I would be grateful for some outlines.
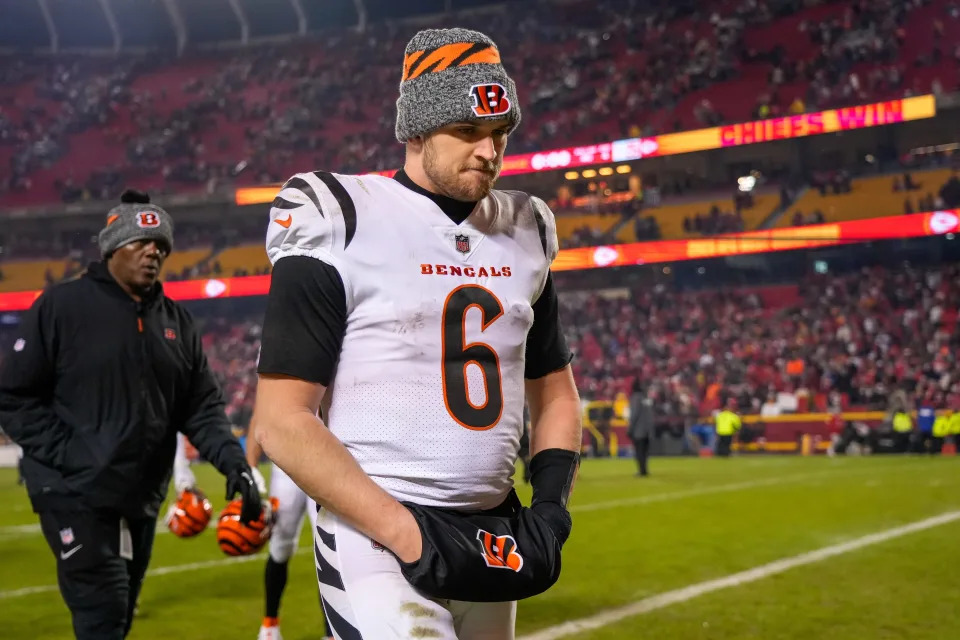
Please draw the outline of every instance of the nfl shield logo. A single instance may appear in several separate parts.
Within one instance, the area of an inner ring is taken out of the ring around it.
[[[470,242],[469,237],[461,234],[455,235],[455,246],[457,251],[465,255],[470,252]]]
[[[174,330],[170,328],[166,328],[164,331],[164,337],[169,340],[176,340],[176,334]]]
[[[74,540],[74,536],[72,528],[64,528],[59,531],[60,538],[63,545],[70,545]]]

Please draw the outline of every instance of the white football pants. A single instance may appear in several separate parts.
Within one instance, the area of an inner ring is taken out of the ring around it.
[[[273,464],[271,470],[269,485],[269,496],[277,498],[279,504],[276,519],[269,543],[269,555],[275,562],[282,563],[287,562],[297,548],[304,516],[308,514],[313,530],[316,519],[316,503],[305,494],[283,470]]]
[[[394,556],[323,508],[318,515],[315,530],[315,558],[325,614],[337,640],[407,640],[411,638],[429,638],[437,640],[513,640],[517,603],[474,603],[431,599],[414,589],[401,574],[400,567]]]

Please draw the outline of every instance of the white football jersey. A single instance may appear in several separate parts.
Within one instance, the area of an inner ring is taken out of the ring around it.
[[[459,226],[432,201],[389,177],[349,176],[317,172],[298,174],[286,183],[273,207],[265,246],[272,264],[286,256],[308,256],[332,265],[341,275],[346,295],[347,323],[336,371],[324,401],[325,422],[373,480],[396,498],[430,506],[483,510],[501,504],[510,490],[522,428],[526,339],[533,322],[533,304],[543,291],[550,266],[558,251],[553,212],[539,199],[522,192],[492,191]]]

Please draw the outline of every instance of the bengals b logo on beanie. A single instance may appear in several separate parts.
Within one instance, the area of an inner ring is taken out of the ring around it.
[[[121,197],[121,204],[111,209],[107,216],[106,226],[99,232],[98,241],[102,257],[106,257],[120,247],[137,240],[154,240],[161,244],[165,244],[168,250],[173,250],[173,223],[169,214],[159,206],[151,204],[147,194],[133,190],[126,190]]]
[[[512,131],[520,123],[521,115],[515,84],[505,71],[496,45],[489,37],[479,32],[460,28],[423,30],[416,34],[406,46],[402,77],[397,105],[396,138],[402,142],[455,122],[505,118]]]

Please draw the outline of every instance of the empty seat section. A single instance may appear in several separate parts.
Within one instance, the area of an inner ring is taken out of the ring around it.
[[[0,262],[0,272],[2,276],[0,280],[0,291],[20,291],[42,289],[46,284],[46,276],[48,269],[54,281],[60,280],[64,274],[67,262],[63,260],[23,260],[25,261]]]
[[[763,222],[771,215],[780,203],[779,195],[774,193],[768,193],[766,194],[759,194],[754,197],[754,203],[753,207],[742,211],[742,215],[745,230],[749,231],[758,229]]]
[[[794,215],[797,211],[807,216],[819,209],[827,222],[840,222],[850,220],[903,215],[905,200],[910,199],[915,211],[919,211],[918,200],[929,193],[936,196],[945,182],[949,179],[951,173],[949,169],[939,169],[922,172],[909,172],[914,181],[920,185],[919,189],[907,192],[893,190],[894,178],[902,178],[902,174],[895,174],[856,179],[852,183],[850,193],[834,194],[829,189],[823,197],[817,188],[811,188],[786,211],[776,222],[776,227],[787,227],[792,225]]]
[[[232,276],[241,269],[252,275],[255,271],[270,268],[270,263],[262,244],[252,244],[231,248],[223,251],[214,258],[213,263],[219,263],[222,276],[227,277]]]
[[[715,205],[723,212],[733,212],[733,203],[731,198],[719,198],[717,199],[662,206],[642,211],[640,215],[644,217],[654,217],[657,221],[663,239],[702,237],[699,233],[687,233],[684,229],[684,219],[693,220],[698,214],[705,217]],[[754,230],[770,216],[779,203],[779,195],[772,193],[754,195],[754,205],[748,209],[744,209],[741,213],[744,224],[744,230]],[[633,223],[626,225],[618,231],[617,238],[619,242],[637,242]]]
[[[565,240],[570,238],[575,232],[585,227],[602,232],[608,231],[620,221],[620,216],[616,214],[594,214],[572,215],[562,214],[556,216],[556,222],[558,238],[562,247]]]
[[[177,277],[182,277],[184,269],[195,266],[208,256],[210,255],[211,250],[208,246],[204,248],[176,251],[169,256],[164,265],[164,279],[168,278],[171,274]]]

